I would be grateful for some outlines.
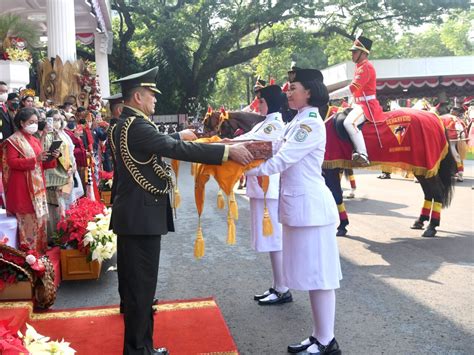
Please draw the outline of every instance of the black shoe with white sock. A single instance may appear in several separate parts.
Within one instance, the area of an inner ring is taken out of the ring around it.
[[[272,294],[276,292],[274,288],[270,288],[262,294],[260,294],[254,295],[254,300],[258,300],[263,299]]]
[[[311,336],[299,344],[292,345],[288,346],[288,353],[297,353],[303,355],[315,354],[324,355],[341,355],[342,353],[337,342],[334,337],[329,344],[325,346],[320,343],[316,338]]]

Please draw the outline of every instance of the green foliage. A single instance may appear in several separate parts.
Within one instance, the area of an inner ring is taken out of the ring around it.
[[[401,0],[329,0],[325,1],[299,0],[236,1],[228,0],[139,0],[139,6],[124,0],[112,0],[112,7],[120,15],[114,22],[114,50],[109,64],[119,77],[155,66],[159,67],[158,84],[163,93],[158,99],[158,112],[165,113],[183,112],[189,108],[207,107],[206,101],[221,102],[233,107],[247,102],[247,81],[252,86],[257,74],[267,77],[272,75],[281,83],[292,60],[296,60],[300,67],[323,67],[349,58],[347,49],[357,29],[362,28],[368,33],[377,34],[377,48],[373,57],[384,56],[396,57],[401,54],[394,48],[395,28],[418,25],[428,22],[440,23],[442,15],[451,13],[453,9],[469,9],[469,0],[437,0],[423,1]],[[452,40],[448,50],[457,53],[457,41]]]
[[[25,40],[29,46],[36,46],[38,42],[39,38],[37,29],[31,22],[22,20],[21,16],[10,14],[6,14],[4,15],[0,15],[0,51],[7,42],[8,37],[19,37]]]

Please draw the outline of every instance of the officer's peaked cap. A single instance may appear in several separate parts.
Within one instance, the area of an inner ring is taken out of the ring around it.
[[[144,87],[149,89],[157,93],[162,93],[157,89],[156,84],[157,75],[158,71],[158,66],[151,69],[143,72],[130,75],[119,79],[113,82],[115,83],[119,83],[122,89],[122,93],[128,93],[131,89],[139,87]]]

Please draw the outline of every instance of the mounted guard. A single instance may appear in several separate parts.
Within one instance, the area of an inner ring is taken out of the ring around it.
[[[373,42],[368,38],[361,36],[357,36],[351,48],[349,49],[352,53],[352,60],[356,65],[355,75],[350,85],[344,88],[334,91],[330,96],[331,99],[349,96],[353,95],[354,101],[351,110],[344,122],[344,126],[349,135],[354,146],[354,152],[351,159],[363,166],[368,166],[370,163],[363,135],[359,127],[366,119],[375,124],[383,120],[383,111],[376,97],[376,73],[372,64],[368,59]]]

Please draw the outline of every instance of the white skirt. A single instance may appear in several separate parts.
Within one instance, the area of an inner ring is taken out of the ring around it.
[[[269,236],[263,236],[263,225],[264,203],[264,199],[250,198],[251,231],[251,240],[252,248],[258,252],[263,252],[282,251],[282,227],[278,220],[278,199],[267,199],[267,206],[273,226],[273,235]]]
[[[339,282],[342,278],[338,247],[336,237],[337,223],[323,226],[303,227],[291,227],[283,224],[283,274],[285,283],[289,288],[297,290],[325,290],[336,289],[340,287]]]

